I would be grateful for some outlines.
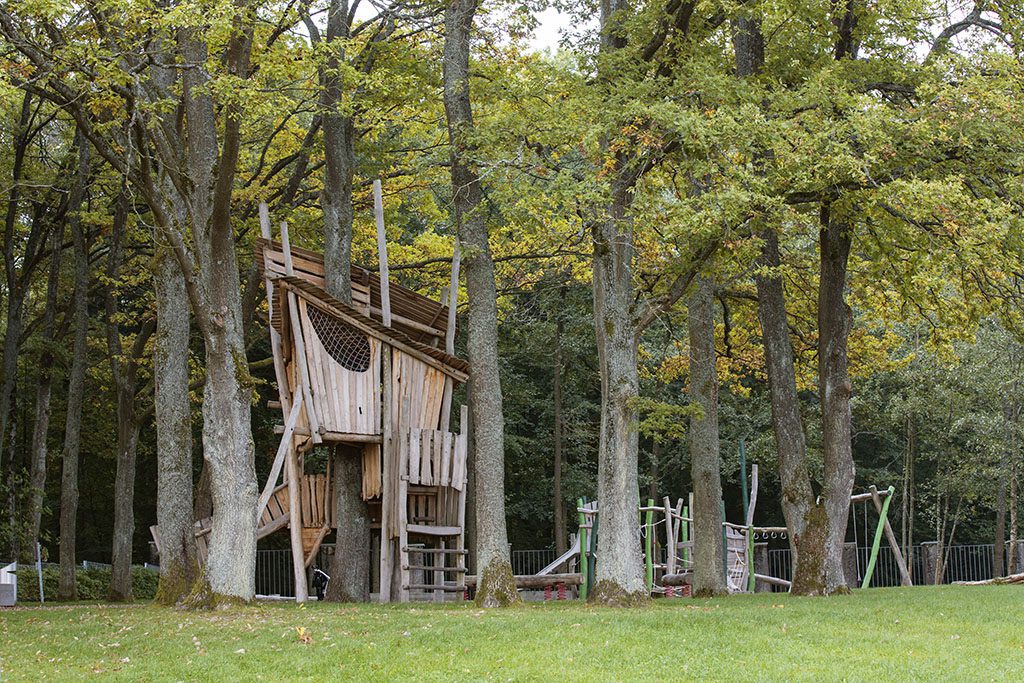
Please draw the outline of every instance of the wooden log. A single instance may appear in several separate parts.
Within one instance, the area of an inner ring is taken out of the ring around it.
[[[459,273],[461,261],[461,248],[457,238],[454,245],[448,301],[448,316],[445,337],[445,348],[447,355],[454,355],[454,342],[459,286]],[[442,400],[440,428],[443,431],[450,431],[450,418],[453,387],[453,380],[446,375]]]
[[[373,184],[374,212],[375,217],[378,248],[382,319],[384,325],[390,328],[392,324],[387,247],[383,212],[381,179],[374,179]]]
[[[298,362],[300,388],[305,398],[307,418],[314,442],[319,444],[319,423],[317,419],[315,406],[312,397],[309,369],[307,363],[301,325],[299,320],[298,301],[293,291],[289,290],[289,313],[294,341],[294,354]],[[281,222],[281,234],[287,271],[288,275],[293,275],[294,270],[292,266],[287,224],[286,222]]]
[[[278,405],[286,415],[291,412],[290,407],[291,396],[287,380],[287,374],[284,362],[282,342],[280,335],[273,325],[269,325],[272,352],[279,397]],[[259,206],[259,217],[262,235],[266,240],[271,240],[271,226],[268,205],[262,201]],[[268,320],[273,317],[274,307],[274,289],[269,273],[265,270],[264,282],[268,306]],[[266,259],[265,253],[262,258]]]
[[[290,448],[294,447],[293,438],[294,431],[303,400],[301,393],[296,398],[284,427],[281,441],[267,481],[258,501],[256,509],[256,519],[260,518],[274,490],[286,456]]]
[[[453,592],[459,593],[465,591],[466,587],[465,585],[449,585],[439,586],[431,584],[410,584],[402,586],[404,592],[411,590],[438,591]]]
[[[393,549],[394,545],[390,531],[392,496],[396,495],[392,471],[395,445],[392,425],[393,400],[392,347],[382,344],[382,403],[382,457],[383,463],[381,483],[381,534],[379,600],[384,603],[390,602],[393,561]]]
[[[302,537],[302,520],[300,508],[300,500],[302,481],[296,450],[293,446],[288,452],[287,461],[289,480],[288,492],[289,496],[289,521],[291,545],[293,563],[295,602],[300,603],[308,601],[308,590],[304,560],[304,551]]]
[[[908,587],[913,585],[909,571],[891,525],[887,517],[884,520],[884,531],[889,544],[894,554],[901,577],[901,586]],[[877,512],[881,515],[883,507],[882,496],[875,485],[871,485],[868,489]]]
[[[569,586],[577,586],[582,584],[582,574],[578,573],[564,574],[530,575],[515,575],[514,578],[517,588],[522,589],[540,589],[550,586],[555,586],[562,584]],[[475,587],[478,579],[476,575],[466,575],[465,582],[468,587]]]
[[[789,581],[781,578],[755,573],[755,579],[758,581],[762,581],[770,584],[782,586],[787,588],[791,588],[792,583]]]

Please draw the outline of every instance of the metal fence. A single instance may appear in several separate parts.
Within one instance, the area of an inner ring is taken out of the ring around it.
[[[988,580],[993,577],[993,544],[950,545],[942,550],[945,562],[941,572],[941,583]],[[936,543],[926,543],[913,546],[906,561],[914,585],[934,584],[939,550]],[[870,587],[891,587],[900,585],[900,574],[894,551],[888,546],[883,544],[880,548]],[[792,578],[790,552],[789,548],[768,550],[768,574],[788,580]],[[865,575],[871,552],[871,547],[858,547],[856,551],[857,581],[861,581]],[[1024,543],[1020,543],[1017,557],[1024,559]],[[1007,543],[1007,551],[1004,555],[1004,562],[1009,563],[1010,545]]]
[[[950,546],[944,549],[946,559],[942,583],[992,579],[993,544]],[[272,596],[294,596],[294,584],[290,549],[269,549],[257,551],[256,574],[256,590],[259,595]],[[914,585],[934,584],[936,544],[927,543],[913,546],[908,563]],[[555,549],[511,550],[511,562],[514,574],[535,574],[555,559]],[[895,556],[890,547],[884,544],[880,549],[870,587],[891,587],[900,585],[900,575]],[[758,566],[756,571],[787,580],[792,578],[790,549],[784,548],[767,550],[767,567]],[[871,547],[857,547],[856,552],[858,585],[865,573],[870,557]],[[324,544],[313,564],[328,571],[334,547]],[[1024,540],[1019,545],[1019,557],[1024,561]],[[1004,557],[1009,557],[1009,546]]]

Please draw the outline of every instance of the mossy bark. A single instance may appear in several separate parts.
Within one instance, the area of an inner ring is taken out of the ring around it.
[[[650,605],[651,599],[646,590],[630,592],[615,582],[608,580],[599,580],[588,595],[587,602],[591,604],[610,607],[645,607]]]
[[[476,593],[475,602],[477,606],[487,608],[504,607],[522,604],[522,600],[516,588],[514,575],[510,563],[496,556],[480,574]]]
[[[165,606],[174,606],[185,600],[191,593],[196,579],[200,574],[200,569],[197,563],[193,561],[191,567],[187,567],[178,562],[171,562],[166,566],[161,567],[162,571],[160,576],[155,599],[156,603]]]
[[[237,596],[221,594],[214,591],[205,575],[193,585],[192,589],[186,597],[177,603],[178,607],[183,610],[202,611],[222,610],[252,604],[253,600],[246,600]]]

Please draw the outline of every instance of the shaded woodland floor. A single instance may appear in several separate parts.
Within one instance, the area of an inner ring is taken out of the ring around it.
[[[625,610],[593,608],[574,602],[540,604],[504,611],[480,611],[472,605],[362,606],[268,604],[211,614],[185,613],[162,608],[87,605],[0,610],[0,681],[95,677],[146,680],[428,679],[575,680],[673,679],[813,680],[1006,680],[1024,669],[1024,586],[945,587],[874,589],[831,599],[795,598],[779,594],[742,595],[720,600],[659,600],[649,609]]]

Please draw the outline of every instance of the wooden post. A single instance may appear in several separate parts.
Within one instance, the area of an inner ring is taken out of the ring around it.
[[[673,519],[671,502],[669,496],[664,496],[663,501],[667,538],[666,549],[667,547],[666,569],[666,573],[671,574],[675,574],[677,553],[676,530],[675,523]]]
[[[739,470],[744,519],[747,518],[750,505],[747,486],[746,459],[745,444],[742,438],[739,443]]]
[[[445,350],[447,354],[454,355],[454,340],[456,325],[456,309],[458,301],[460,263],[461,263],[461,249],[457,239],[454,246],[450,284],[448,290],[448,314],[445,341]],[[450,431],[450,419],[453,384],[452,378],[446,375],[442,402],[440,431]]]
[[[298,298],[293,291],[289,291],[289,312],[294,342],[294,355],[297,360],[300,373],[300,380],[301,390],[304,395],[306,408],[305,412],[310,429],[314,444],[322,443],[322,438],[311,391],[310,375],[307,363],[306,353],[298,307]],[[289,276],[294,275],[294,270],[290,247],[287,223],[282,221],[280,225],[286,272]]]
[[[403,399],[402,411],[400,415],[398,442],[399,442],[398,490],[397,508],[399,540],[399,601],[404,603],[410,600],[409,584],[410,580],[408,554],[408,466],[410,444],[409,440],[411,431],[408,426],[410,422],[411,402],[411,392],[406,392]]]
[[[586,600],[588,591],[588,544],[586,524],[586,515],[583,510],[584,506],[584,499],[580,497],[577,501],[579,528],[580,554],[580,569],[582,580],[579,590],[579,596],[581,600]]]
[[[390,534],[392,497],[397,494],[392,477],[394,470],[394,450],[395,446],[392,425],[393,388],[392,371],[392,346],[382,342],[381,346],[382,364],[382,397],[381,401],[382,457],[383,463],[381,485],[381,537],[379,573],[379,602],[388,603],[391,599],[391,586],[393,566],[393,542]]]
[[[894,554],[901,577],[901,586],[909,587],[913,585],[911,576],[889,520],[885,516],[884,521],[884,529],[887,539]],[[881,515],[884,505],[876,486],[870,485],[869,491],[876,510]],[[890,487],[887,499],[891,497],[894,492],[894,488]]]
[[[376,224],[378,248],[382,319],[385,326],[392,327],[390,299],[388,260],[382,201],[382,189],[380,179],[374,179],[373,184],[374,210]]]
[[[272,494],[275,487],[287,454],[294,446],[294,435],[295,427],[303,402],[302,393],[298,394],[286,421],[284,432],[267,481],[256,506],[256,524],[259,525],[259,520]]]
[[[865,588],[869,587],[875,566],[880,546],[881,539],[887,517],[888,509],[895,490],[893,486],[888,489],[888,495],[885,499],[880,512],[879,513],[880,517],[873,540],[872,548],[870,557],[861,588]],[[877,495],[877,488],[874,493]]]
[[[457,517],[458,525],[461,531],[456,541],[456,548],[457,552],[455,565],[460,571],[456,573],[456,581],[464,583],[466,570],[465,539],[465,513],[468,478],[467,474],[468,444],[468,428],[469,422],[468,405],[463,404],[460,411],[460,421],[459,448],[461,449],[459,475],[461,487],[458,494],[458,504]]]
[[[645,513],[645,574],[646,586],[649,594],[653,588],[653,547],[652,549],[654,531],[653,520],[653,511],[654,499],[648,499],[647,506]]]
[[[291,394],[287,379],[287,373],[284,363],[282,342],[280,333],[270,324],[270,335],[275,374],[278,387],[279,401],[284,415],[288,415],[290,411]],[[262,237],[267,240],[272,240],[272,233],[268,205],[262,201],[259,206],[259,215]],[[264,280],[268,306],[268,321],[272,318],[274,309],[273,284],[269,274],[269,269],[265,268],[265,276]]]
[[[300,603],[308,602],[308,588],[306,578],[305,560],[302,540],[303,530],[303,522],[301,508],[301,487],[303,483],[302,475],[298,463],[297,453],[293,443],[289,444],[287,457],[289,509],[289,524],[295,587],[295,602]]]

